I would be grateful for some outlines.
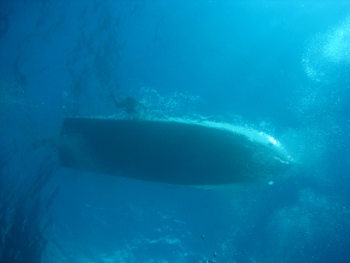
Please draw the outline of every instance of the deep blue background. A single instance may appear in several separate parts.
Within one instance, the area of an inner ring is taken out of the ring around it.
[[[346,1],[228,1],[181,0],[115,1],[29,1],[0,1],[0,130],[1,134],[0,163],[0,181],[1,262],[74,262],[204,262],[208,260],[228,262],[350,262],[350,206],[349,112],[350,108],[350,3]],[[65,116],[110,116],[118,113],[109,96],[112,92],[119,100],[131,94],[144,103],[157,116],[201,118],[248,126],[271,134],[279,139],[295,160],[297,167],[280,183],[270,187],[263,185],[237,185],[208,190],[150,183],[59,168],[56,145],[61,123]]]

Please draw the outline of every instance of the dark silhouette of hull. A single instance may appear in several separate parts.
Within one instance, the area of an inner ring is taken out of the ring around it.
[[[254,181],[259,177],[275,175],[282,172],[290,166],[287,155],[281,147],[269,141],[268,136],[263,133],[259,139],[259,133],[255,131],[254,136],[228,129],[180,121],[107,119],[87,118],[65,118],[61,129],[59,151],[60,162],[61,166],[138,179],[172,184],[193,185],[210,185],[229,184]]]

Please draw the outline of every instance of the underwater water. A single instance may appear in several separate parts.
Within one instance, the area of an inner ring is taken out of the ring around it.
[[[248,263],[271,262],[350,262],[350,118],[350,1],[341,1],[205,0],[138,0],[134,1],[62,0],[0,1],[0,262],[86,263],[133,262],[157,263],[174,262],[223,262]],[[58,154],[58,140],[64,117],[177,119],[232,125],[263,132],[276,138],[293,159],[293,168],[279,175],[276,181],[248,183],[210,187],[198,187],[155,183],[61,167]],[[119,101],[132,96],[145,107],[140,116],[126,113],[113,102],[111,94]]]

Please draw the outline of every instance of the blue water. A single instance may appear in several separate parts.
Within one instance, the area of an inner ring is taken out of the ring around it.
[[[0,2],[0,222],[0,262],[72,262],[76,263],[143,262],[151,263],[180,262],[228,262],[243,263],[276,262],[350,262],[350,158],[350,78],[350,2],[344,1],[201,0],[73,1],[18,0]],[[143,103],[155,117],[176,117],[230,123],[260,130],[276,137],[295,160],[295,167],[277,183],[272,185],[250,184],[228,186],[211,189],[158,184],[59,167],[57,144],[61,123],[66,116],[121,116],[123,112],[115,107],[110,97],[112,93],[120,100],[131,95]]]

